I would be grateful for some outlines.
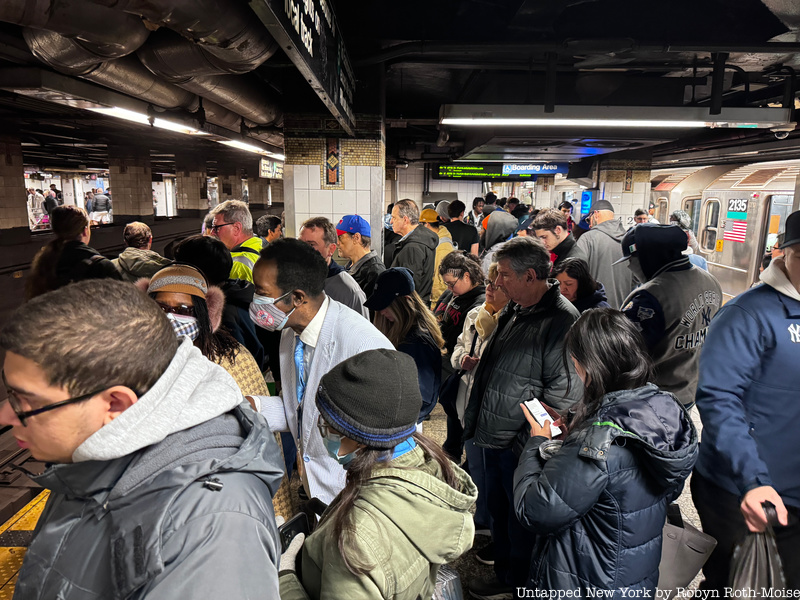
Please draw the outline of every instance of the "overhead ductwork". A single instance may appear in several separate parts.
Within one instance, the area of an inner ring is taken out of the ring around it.
[[[148,21],[173,30],[200,45],[210,56],[208,60],[213,63],[218,61],[218,67],[230,73],[244,73],[254,70],[277,51],[278,45],[244,2],[231,2],[227,0],[163,0],[156,2],[149,0],[91,0],[96,4],[143,17]]]
[[[137,50],[148,38],[149,32],[140,18],[81,0],[1,0],[0,5],[0,21],[11,23],[25,27],[55,32],[69,36],[80,47],[103,59],[121,58]]]

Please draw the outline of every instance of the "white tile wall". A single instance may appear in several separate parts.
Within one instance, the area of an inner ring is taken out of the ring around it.
[[[309,167],[305,165],[296,165],[294,167],[295,189],[309,189],[308,178],[308,173]]]
[[[356,182],[356,190],[366,191],[370,189],[370,166],[356,166],[357,173]]]
[[[314,189],[309,191],[309,211],[316,214],[325,215],[329,214],[333,211],[332,204],[332,190],[326,190]]]
[[[357,210],[356,196],[357,192],[350,190],[332,190],[333,201],[332,214],[337,215],[354,214]]]
[[[369,191],[356,191],[356,210],[357,214],[361,215],[365,215],[370,213],[370,201],[371,195]]]
[[[308,171],[308,189],[312,190],[322,188],[321,183],[320,176],[321,178],[320,166],[312,165],[307,167]]]
[[[305,189],[300,190],[295,190],[295,210],[299,213],[306,213],[310,212],[309,195],[309,191]]]

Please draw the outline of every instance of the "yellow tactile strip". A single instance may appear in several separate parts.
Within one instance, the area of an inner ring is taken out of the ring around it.
[[[26,552],[26,547],[0,547],[0,600],[11,600],[14,592],[14,586]],[[50,491],[45,490],[36,497],[0,527],[0,535],[9,531],[29,531],[33,530],[45,506]]]

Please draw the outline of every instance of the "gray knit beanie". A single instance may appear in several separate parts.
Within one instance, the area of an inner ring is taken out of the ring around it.
[[[370,448],[391,449],[414,433],[422,404],[416,365],[413,359],[407,354],[393,350],[379,349],[363,352],[347,359],[336,366],[323,376],[316,397],[316,403],[324,420],[336,431]]]

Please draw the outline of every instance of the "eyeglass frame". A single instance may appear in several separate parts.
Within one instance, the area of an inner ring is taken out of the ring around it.
[[[447,289],[453,290],[454,288],[458,283],[467,273],[467,271],[462,271],[460,275],[458,276],[454,282],[451,283],[445,282],[442,276],[442,281],[445,285]],[[446,274],[450,274],[452,273],[448,273]]]
[[[335,437],[340,440],[344,439],[345,436],[337,431],[330,425],[324,419],[320,413],[317,422],[317,427],[320,434],[322,438],[331,437]]]
[[[32,417],[58,408],[90,399],[109,388],[104,388],[91,393],[68,399],[50,404],[38,409],[26,411],[20,410],[21,406],[17,393],[8,385],[4,370],[2,373],[2,381],[8,395],[7,400],[18,419],[23,427],[27,427],[26,420]]]
[[[217,225],[213,225],[213,224],[208,228],[211,233],[214,234],[218,233],[219,229],[225,226],[231,225],[235,225],[237,223],[229,223],[225,222],[227,223],[222,223]]]

